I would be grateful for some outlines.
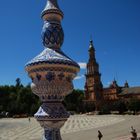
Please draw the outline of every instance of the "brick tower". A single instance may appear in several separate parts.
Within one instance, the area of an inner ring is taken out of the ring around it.
[[[86,100],[88,100],[90,102],[94,102],[96,110],[99,110],[100,104],[103,98],[103,86],[101,80],[101,74],[99,72],[99,65],[96,61],[95,54],[95,50],[92,39],[90,42],[89,51],[89,59],[87,65],[87,71],[85,77],[86,75],[85,91],[85,96]]]

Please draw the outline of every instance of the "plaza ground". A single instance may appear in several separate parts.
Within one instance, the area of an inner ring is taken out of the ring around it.
[[[130,136],[131,126],[132,126],[136,129],[139,134],[140,132],[140,116],[126,115],[122,116],[118,115],[106,115],[96,116],[84,115],[72,115],[65,124],[61,130],[63,140],[86,140],[84,139],[91,140],[97,140],[97,131],[100,130],[103,134],[104,135],[103,140],[130,140]],[[28,117],[24,119],[0,119],[0,140],[41,140],[42,138],[43,130],[33,117],[29,123]]]

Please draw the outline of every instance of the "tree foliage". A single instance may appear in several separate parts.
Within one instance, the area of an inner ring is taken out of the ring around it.
[[[134,114],[139,111],[140,111],[140,100],[136,99],[137,98],[133,98],[129,100],[128,104],[128,108],[130,111],[134,111]]]
[[[83,112],[84,108],[83,103],[84,98],[84,94],[82,90],[73,90],[73,92],[65,97],[64,102],[65,107],[68,109],[66,110],[78,112],[79,114],[79,112]]]
[[[119,111],[119,114],[122,114],[127,111],[127,106],[124,100],[119,100],[113,103],[113,109],[111,110],[118,111]]]
[[[66,96],[64,100],[64,104],[67,109],[67,110],[76,112],[77,113],[83,113],[95,111],[95,106],[94,102],[85,102],[84,99],[84,91],[82,90],[80,90],[76,89],[78,90],[73,90],[73,92],[67,96]]]
[[[107,101],[103,103],[102,108],[101,106],[100,114],[110,114],[112,111],[119,112],[119,114],[122,114],[127,111],[127,105],[125,101],[126,100],[116,100],[118,101],[113,101],[111,102]]]
[[[9,112],[10,116],[12,116],[16,114],[24,114],[33,115],[37,110],[39,108],[40,102],[37,96],[33,94],[30,88],[30,86],[23,86],[19,78],[17,78],[16,81],[16,85],[14,86],[0,86],[0,112]]]
[[[41,104],[41,103],[37,96],[33,94],[29,85],[25,86],[22,85],[20,78],[17,78],[16,80],[16,84],[14,85],[9,86],[5,85],[6,86],[0,86],[0,113],[3,112],[9,112],[10,116],[12,116],[16,114],[21,114],[34,115]],[[73,90],[73,92],[65,97],[63,103],[68,111],[73,111],[78,113],[82,112],[83,113],[95,111],[95,104],[92,102],[85,102],[84,99],[84,92],[81,90]],[[125,100],[120,100],[113,102],[108,102],[103,103],[103,104],[100,111],[102,115],[103,114],[108,114],[112,111],[119,111],[120,115],[121,114],[128,110],[136,112],[140,111],[140,100],[136,99],[130,99],[130,100],[126,102]]]

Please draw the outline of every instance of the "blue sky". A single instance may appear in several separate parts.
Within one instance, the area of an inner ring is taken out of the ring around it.
[[[122,86],[126,79],[131,86],[140,86],[140,0],[70,0],[58,0],[60,6],[65,15],[64,19],[62,23],[65,34],[65,40],[62,49],[65,53],[76,61],[85,64],[88,60],[88,51],[90,36],[92,35],[93,40],[96,51],[96,55],[97,61],[100,65],[100,71],[102,74],[102,81],[105,87],[114,79],[114,77],[118,80],[118,84]],[[20,77],[23,84],[27,85],[30,81],[24,69],[24,65],[43,50],[43,47],[41,37],[41,33],[43,22],[40,17],[40,14],[44,7],[47,0],[1,0],[0,3],[0,72],[0,85],[8,85],[15,84],[15,78]],[[85,72],[85,68],[83,67],[78,75],[77,80],[74,80],[75,88],[83,89],[85,80],[84,76]]]

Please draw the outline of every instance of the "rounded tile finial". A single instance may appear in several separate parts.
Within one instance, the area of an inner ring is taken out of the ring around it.
[[[42,17],[44,21],[44,25],[42,31],[42,33],[43,45],[48,48],[55,49],[60,49],[61,45],[62,46],[64,39],[64,33],[61,25],[61,21],[63,17],[63,13],[60,9],[58,5],[57,0],[47,0],[47,3],[45,8],[42,13]]]
[[[49,19],[47,20],[52,19],[54,18],[56,20],[61,20],[63,17],[63,13],[60,9],[58,5],[57,0],[47,0],[47,3],[44,9],[45,10],[43,10],[41,15],[44,20]]]

